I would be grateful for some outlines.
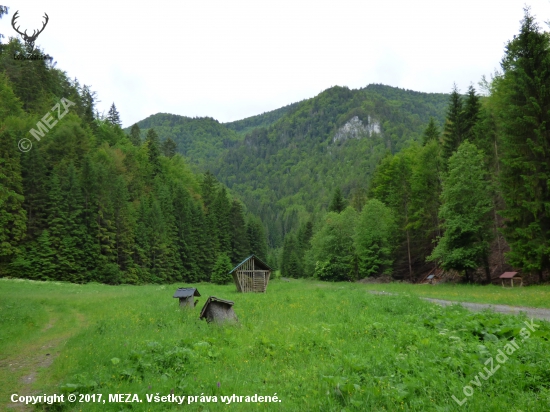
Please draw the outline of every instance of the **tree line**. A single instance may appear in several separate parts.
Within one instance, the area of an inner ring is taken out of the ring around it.
[[[136,124],[127,135],[121,128],[120,116],[114,103],[106,116],[99,114],[95,107],[97,99],[95,92],[44,61],[17,61],[9,58],[16,52],[26,53],[25,47],[15,38],[3,46],[0,65],[0,275],[41,280],[56,280],[82,283],[93,281],[114,284],[126,283],[187,282],[211,281],[214,269],[227,273],[231,267],[253,253],[263,259],[267,257],[266,235],[262,221],[246,211],[242,203],[228,193],[210,172],[200,175],[192,173],[183,157],[176,153],[175,142],[167,138],[162,144],[155,130],[150,127],[144,137]],[[66,116],[26,153],[18,151],[18,141],[29,136],[29,131],[62,97],[75,104]],[[213,280],[223,282],[229,280],[218,273]]]
[[[327,280],[349,280],[392,273],[395,277],[414,280],[418,274],[436,266],[460,271],[468,282],[475,271],[480,271],[488,283],[506,264],[536,276],[540,282],[550,269],[550,111],[550,36],[539,27],[526,7],[519,34],[507,43],[500,72],[496,72],[490,82],[484,78],[481,83],[486,95],[481,97],[472,85],[466,95],[461,95],[455,85],[450,95],[444,124],[441,129],[433,118],[428,122],[420,143],[412,142],[397,154],[387,153],[378,164],[364,196],[347,204],[339,188],[335,191],[328,213],[315,222],[313,234],[307,239],[297,232],[286,237],[282,251],[283,273],[288,276],[313,276]]]

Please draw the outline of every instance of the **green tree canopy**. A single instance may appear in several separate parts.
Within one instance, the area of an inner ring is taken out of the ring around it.
[[[472,144],[467,141],[460,145],[457,151],[449,158],[448,173],[444,178],[441,199],[442,203],[439,214],[444,233],[428,260],[436,260],[446,269],[454,269],[460,271],[465,271],[467,281],[471,271],[480,266],[487,267],[488,263],[489,244],[492,239],[491,226],[492,222],[490,214],[492,207],[491,191],[483,161],[483,153]]]
[[[380,201],[376,199],[370,199],[364,206],[358,219],[355,231],[355,240],[356,250],[359,262],[359,273],[360,277],[376,276],[382,274],[391,274],[393,261],[392,255],[396,230],[395,222],[392,211]]]

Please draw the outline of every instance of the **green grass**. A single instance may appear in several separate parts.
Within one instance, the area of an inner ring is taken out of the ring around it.
[[[103,399],[114,393],[136,393],[144,402],[135,404],[95,403],[67,404],[63,410],[101,411],[142,410],[162,411],[183,408],[169,403],[147,403],[146,394],[217,396],[218,402],[196,402],[182,407],[192,411],[511,411],[544,411],[550,409],[550,324],[540,321],[540,330],[524,341],[519,340],[524,318],[491,313],[472,313],[458,306],[442,308],[415,297],[421,290],[438,291],[443,294],[432,296],[451,299],[452,287],[430,287],[403,285],[372,285],[272,280],[266,294],[237,294],[234,286],[196,285],[202,295],[198,308],[181,311],[172,295],[176,286],[133,286],[77,285],[0,279],[0,406],[8,405],[10,393],[23,393],[26,385],[19,380],[37,366],[23,361],[37,356],[44,345],[57,355],[51,367],[37,367],[37,376],[28,393],[103,394]],[[198,320],[199,311],[209,294],[234,301],[239,324],[221,326]],[[463,406],[458,406],[451,395],[463,400],[463,388],[484,369],[486,360],[497,355],[512,337],[518,339],[519,347],[493,376],[473,387],[474,393]],[[282,402],[221,404],[221,396],[276,395]],[[456,287],[463,295],[488,294],[484,288]],[[368,288],[402,293],[397,296],[369,294]],[[18,362],[24,365],[15,371],[6,365]]]

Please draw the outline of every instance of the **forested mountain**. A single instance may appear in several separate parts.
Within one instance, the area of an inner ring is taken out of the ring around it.
[[[226,189],[210,174],[198,175],[193,173],[168,139],[161,143],[152,123],[142,139],[142,132],[135,126],[129,136],[120,129],[120,116],[113,102],[106,119],[99,116],[95,109],[95,93],[53,66],[49,60],[14,60],[13,55],[29,56],[31,49],[12,38],[2,49],[0,57],[0,275],[34,279],[79,282],[95,281],[113,284],[126,283],[227,281],[227,277],[213,276],[213,271],[228,273],[231,263],[236,263],[252,253],[265,258],[267,253],[265,231],[259,219],[245,212],[241,202],[229,196]],[[229,130],[208,118],[199,128],[195,122],[189,127],[194,136],[204,136],[203,144],[216,146],[215,132],[225,133]]]
[[[193,164],[201,166],[201,170],[206,171],[211,163],[217,161],[216,159],[227,149],[241,138],[236,132],[226,127],[215,119],[207,117],[201,118],[192,118],[171,114],[160,113],[152,115],[137,123],[145,136],[150,128],[154,128],[163,143],[167,139],[171,139],[176,143],[177,151],[183,155]],[[129,127],[126,131],[130,131]]]
[[[298,102],[274,110],[240,120],[223,124],[230,129],[244,135],[256,128],[263,127],[267,127],[274,123],[284,115],[296,107],[300,103]]]
[[[432,117],[437,124],[443,124],[449,95],[421,93],[382,85],[370,85],[363,89],[354,90],[344,87],[333,87],[312,98],[273,111],[232,123],[221,124],[210,118],[191,119],[181,116],[157,114],[137,123],[140,128],[154,127],[162,140],[171,138],[178,144],[178,150],[202,171],[209,170],[243,200],[250,211],[260,216],[268,231],[269,243],[272,248],[281,246],[285,234],[297,228],[299,224],[326,210],[335,187],[341,187],[345,196],[358,205],[364,200],[369,179],[376,165],[386,152],[396,153],[414,141],[419,141],[425,127]]]

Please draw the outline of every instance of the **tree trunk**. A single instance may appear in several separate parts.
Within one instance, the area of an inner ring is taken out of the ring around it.
[[[499,261],[499,270],[502,275],[503,272],[503,267],[502,250],[500,240],[500,235],[498,231],[498,218],[496,212],[496,203],[495,206],[493,210],[494,214],[495,228],[495,233],[497,240],[498,253]]]
[[[484,264],[485,268],[486,278],[487,284],[490,284],[492,280],[491,278],[491,274],[490,270],[488,257],[486,256],[484,260]]]
[[[412,283],[412,276],[413,278],[412,269],[411,258],[410,247],[410,243],[409,230],[406,230],[407,240],[408,257],[409,273],[409,278],[411,281]]]

